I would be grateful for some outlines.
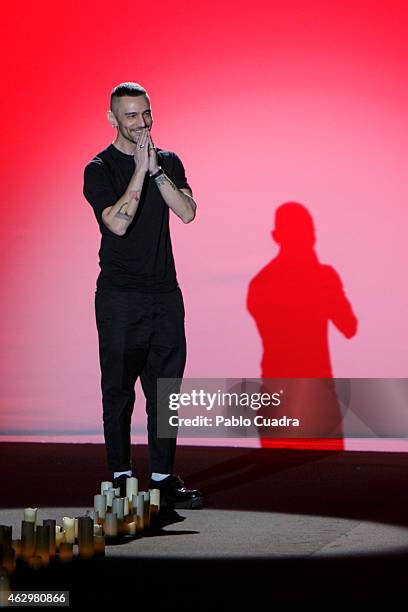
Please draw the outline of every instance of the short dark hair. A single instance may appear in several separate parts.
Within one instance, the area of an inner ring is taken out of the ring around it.
[[[115,107],[115,99],[126,96],[133,96],[135,97],[145,95],[149,97],[146,90],[140,84],[133,82],[124,82],[114,87],[111,92],[110,99],[110,110],[115,112],[114,105]]]

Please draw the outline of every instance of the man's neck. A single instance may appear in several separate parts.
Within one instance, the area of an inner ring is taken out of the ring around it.
[[[126,141],[124,142],[118,139],[115,139],[112,143],[113,146],[123,153],[127,154],[128,155],[134,155],[134,154],[136,150],[136,144],[132,144]]]

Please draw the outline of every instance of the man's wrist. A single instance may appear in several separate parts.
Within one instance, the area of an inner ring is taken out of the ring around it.
[[[150,173],[150,178],[154,179],[163,174],[165,174],[164,173],[163,169],[159,166],[156,166],[158,167],[151,172]]]
[[[133,173],[133,178],[136,179],[140,177],[144,177],[148,171],[148,168],[144,168],[136,167]]]

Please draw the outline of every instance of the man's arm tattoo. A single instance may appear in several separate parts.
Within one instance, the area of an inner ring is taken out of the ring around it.
[[[133,218],[131,216],[127,214],[127,208],[128,202],[124,202],[118,212],[115,215],[115,217],[129,221]]]
[[[155,180],[156,184],[161,185],[166,183],[167,182],[170,184],[173,189],[173,190],[177,190],[177,188],[176,186],[167,175],[163,174],[160,174]]]

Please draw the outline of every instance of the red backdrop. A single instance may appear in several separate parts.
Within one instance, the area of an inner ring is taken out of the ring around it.
[[[152,134],[158,146],[176,151],[182,159],[199,209],[195,222],[186,226],[172,217],[171,228],[179,280],[185,296],[188,349],[187,377],[260,377],[263,344],[246,304],[249,282],[279,252],[271,237],[276,209],[288,200],[302,203],[314,221],[318,259],[336,271],[359,322],[358,334],[348,340],[330,323],[328,341],[333,374],[338,377],[406,377],[407,368],[406,316],[408,303],[405,276],[408,261],[406,243],[408,183],[406,179],[407,141],[408,4],[404,1],[354,2],[294,1],[212,2],[120,2],[101,2],[25,2],[3,6],[1,45],[5,62],[2,78],[2,239],[1,276],[3,291],[1,326],[2,374],[0,432],[3,437],[25,439],[96,439],[102,428],[96,328],[93,307],[99,233],[91,208],[82,195],[82,167],[115,137],[105,118],[111,88],[126,79],[141,83],[150,92],[154,121]],[[135,439],[144,439],[144,401],[139,390],[134,419]]]

